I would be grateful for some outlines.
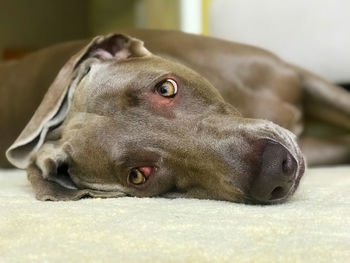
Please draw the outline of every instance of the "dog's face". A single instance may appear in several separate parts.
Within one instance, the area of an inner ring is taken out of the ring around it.
[[[81,56],[73,69],[74,73],[66,99],[61,102],[67,104],[67,110],[61,122],[52,126],[40,147],[30,160],[41,170],[43,177],[69,189],[91,189],[103,192],[116,192],[134,196],[146,196],[191,197],[246,202],[255,202],[268,203],[285,201],[296,189],[304,170],[304,160],[290,132],[268,121],[247,119],[243,118],[231,105],[227,104],[212,85],[202,77],[188,68],[153,55],[142,47],[141,42],[121,36],[111,36],[96,44]]]

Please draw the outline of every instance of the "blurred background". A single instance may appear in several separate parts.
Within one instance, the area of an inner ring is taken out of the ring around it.
[[[136,27],[141,28],[174,29],[192,33],[208,35],[259,46],[267,49],[277,54],[287,61],[304,67],[315,72],[333,82],[347,85],[350,81],[350,1],[344,0],[228,0],[93,0],[0,0],[0,60],[7,60],[21,57],[37,49],[60,42],[91,37],[100,34],[119,31],[117,29]]]

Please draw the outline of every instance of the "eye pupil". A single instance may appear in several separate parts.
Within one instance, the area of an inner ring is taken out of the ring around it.
[[[134,169],[130,171],[129,176],[129,182],[133,183],[134,184],[141,184],[145,182],[146,180],[146,178],[142,171],[141,171],[138,169]]]
[[[133,170],[130,175],[132,179],[137,179],[138,177],[138,172],[135,170]]]
[[[169,88],[167,86],[163,85],[162,85],[160,89],[160,93],[165,94],[167,94],[169,90]]]

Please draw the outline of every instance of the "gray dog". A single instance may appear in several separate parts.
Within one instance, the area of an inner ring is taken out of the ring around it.
[[[32,54],[21,60],[0,65],[0,107],[1,135],[0,150],[6,153],[9,161],[17,167],[25,169],[39,200],[76,200],[85,196],[102,197],[139,196],[192,197],[252,203],[277,203],[287,200],[296,190],[305,169],[304,153],[310,164],[350,163],[350,96],[347,92],[304,70],[284,62],[269,52],[253,47],[211,38],[167,31],[145,31],[130,31],[98,37],[89,42],[79,41],[58,45]],[[307,128],[310,123],[332,127],[329,134],[320,134],[314,129]],[[1,155],[0,162],[4,167],[8,164]]]

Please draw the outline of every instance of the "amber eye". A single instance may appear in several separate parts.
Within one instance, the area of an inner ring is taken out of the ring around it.
[[[141,184],[147,181],[145,180],[147,179],[144,173],[138,169],[136,168],[130,171],[128,179],[130,183],[137,185]]]
[[[174,80],[170,79],[168,79],[163,82],[157,87],[157,91],[160,95],[164,97],[171,98],[175,96],[177,92],[177,84]]]

